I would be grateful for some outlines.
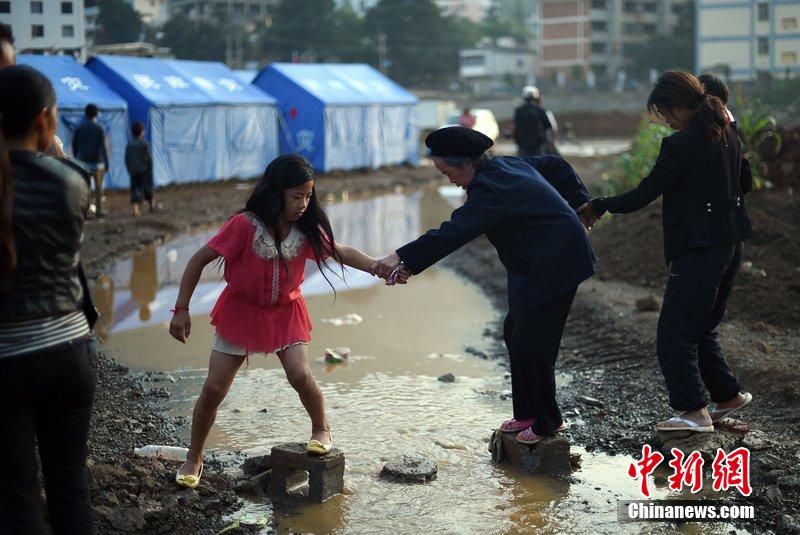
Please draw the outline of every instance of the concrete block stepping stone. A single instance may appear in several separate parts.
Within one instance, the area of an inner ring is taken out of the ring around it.
[[[327,454],[322,456],[315,456],[306,454],[306,443],[289,443],[273,447],[270,454],[271,473],[269,479],[269,491],[270,497],[278,499],[285,499],[320,503],[343,491],[344,481],[345,457],[341,450],[334,448]]]
[[[380,475],[390,480],[400,482],[424,483],[435,479],[438,469],[436,462],[428,459],[419,454],[413,453],[411,454],[404,454],[392,459],[385,464]]]
[[[516,441],[516,433],[503,433],[495,430],[490,442],[490,450],[494,461],[511,464],[526,475],[544,474],[549,475],[569,475],[571,470],[570,443],[562,433],[544,439],[540,442],[534,445],[523,444]]]

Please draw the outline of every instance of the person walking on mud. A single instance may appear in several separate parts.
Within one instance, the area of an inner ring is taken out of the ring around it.
[[[0,475],[0,534],[45,534],[46,530],[38,480],[40,463],[47,498],[48,522],[54,535],[93,534],[88,474],[86,464],[91,412],[95,389],[94,353],[89,344],[90,325],[94,318],[85,311],[90,304],[80,268],[81,243],[89,193],[81,166],[45,155],[56,131],[57,115],[55,93],[47,77],[27,66],[12,66],[0,70],[0,127],[9,152],[0,147]]]
[[[95,217],[100,218],[104,217],[102,206],[104,175],[110,171],[109,161],[105,133],[102,127],[97,123],[98,107],[94,104],[88,104],[85,108],[85,118],[73,133],[72,142],[72,150],[73,156],[84,164],[89,171],[94,180],[95,188]]]
[[[494,245],[508,274],[509,311],[504,324],[505,343],[508,349],[512,379],[513,418],[500,425],[500,431],[517,433],[518,442],[533,444],[566,428],[556,400],[555,383],[555,365],[568,314],[579,284],[594,274],[595,255],[575,210],[590,198],[579,177],[565,161],[555,156],[522,158],[514,157],[488,157],[484,154],[494,143],[480,132],[454,125],[434,131],[426,139],[435,167],[453,183],[467,190],[467,202],[452,213],[451,219],[378,262],[374,271],[383,278],[399,269],[406,275],[419,273],[482,234]]]
[[[312,166],[300,155],[279,156],[270,163],[248,199],[243,210],[231,218],[208,243],[191,258],[184,272],[170,327],[170,335],[184,343],[191,331],[189,303],[204,267],[218,258],[223,257],[227,285],[211,313],[211,323],[217,328],[207,378],[194,408],[191,431],[191,441],[186,461],[175,476],[176,484],[196,489],[201,477],[203,447],[216,415],[217,408],[226,396],[238,369],[250,353],[276,353],[290,383],[297,392],[312,421],[312,433],[306,452],[322,456],[331,450],[332,438],[325,411],[323,395],[309,368],[307,347],[312,326],[300,288],[304,278],[306,260],[314,260],[322,272],[328,268],[327,259],[370,273],[375,260],[357,249],[335,242],[329,221],[318,200],[314,187],[315,176]]]
[[[518,157],[542,156],[548,152],[548,137],[553,133],[553,125],[550,120],[550,116],[541,105],[539,88],[533,86],[525,86],[522,91],[524,104],[515,109],[512,125],[512,131],[514,139],[518,147]]]
[[[741,385],[729,366],[717,338],[716,328],[722,319],[742,259],[742,243],[753,235],[743,196],[751,190],[750,175],[745,169],[739,139],[720,98],[707,94],[695,75],[679,71],[666,71],[657,81],[648,99],[647,108],[652,113],[661,115],[676,132],[664,139],[654,167],[635,189],[616,196],[593,199],[578,209],[586,225],[592,225],[605,213],[631,213],[644,207],[663,195],[664,252],[671,267],[657,329],[657,354],[669,395],[670,406],[681,414],[657,425],[658,431],[681,431],[712,432],[714,423],[747,406],[752,400],[752,394],[741,392]],[[707,408],[706,387],[717,406],[710,413]]]

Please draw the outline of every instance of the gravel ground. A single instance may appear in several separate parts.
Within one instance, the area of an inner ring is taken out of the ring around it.
[[[643,267],[636,273],[606,271],[581,287],[568,323],[559,369],[573,376],[571,383],[559,393],[562,408],[571,426],[568,436],[574,444],[614,454],[638,454],[646,441],[667,449],[671,446],[652,433],[653,424],[668,416],[665,391],[655,356],[655,311],[638,312],[635,300],[660,293],[652,273]],[[90,442],[90,464],[96,521],[99,533],[212,533],[225,527],[222,515],[235,509],[238,500],[232,489],[237,483],[222,474],[222,463],[209,459],[199,492],[177,491],[171,481],[178,463],[133,458],[132,447],[149,443],[173,443],[178,427],[165,416],[165,391],[154,377],[134,377],[125,368],[101,355],[99,360],[98,391]],[[756,504],[758,519],[748,528],[759,533],[790,528],[800,493],[798,432],[800,420],[800,372],[796,358],[800,345],[796,326],[765,322],[737,313],[734,320],[725,323],[720,331],[732,365],[756,400],[744,417],[749,422],[714,434],[705,443],[685,441],[679,445],[713,453],[717,446],[749,445],[753,451],[753,495],[747,502]],[[166,188],[157,192],[160,211],[133,219],[124,193],[108,193],[107,219],[88,221],[83,258],[91,278],[109,263],[139,249],[194,228],[220,223],[241,207],[251,182],[229,182]],[[379,171],[322,176],[317,185],[321,197],[329,199],[429,185],[437,174],[431,167],[400,168]],[[485,239],[478,239],[445,261],[445,265],[472,280],[491,298],[499,311],[506,310],[506,278],[493,249]],[[499,323],[485,329],[498,343],[486,358],[506,358]],[[602,262],[608,261],[615,241],[593,238]],[[739,310],[746,310],[750,305],[738,290],[733,298]],[[651,246],[660,252],[659,243]]]

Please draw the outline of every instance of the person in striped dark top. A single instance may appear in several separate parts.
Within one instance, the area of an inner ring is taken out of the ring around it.
[[[87,304],[80,266],[80,250],[84,221],[88,207],[88,186],[79,164],[45,155],[55,133],[57,112],[53,87],[45,76],[28,66],[13,66],[0,70],[0,128],[6,143],[0,150],[0,313],[0,495],[0,533],[46,533],[39,487],[36,453],[38,449],[47,497],[48,519],[54,534],[93,534],[86,465],[88,433],[96,380],[93,353],[89,345],[90,324],[85,311]]]

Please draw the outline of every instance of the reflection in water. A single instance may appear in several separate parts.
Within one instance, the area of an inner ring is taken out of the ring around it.
[[[113,304],[105,303],[97,305],[105,318],[99,336],[103,339],[105,332],[118,333],[147,326],[167,323],[171,318],[170,309],[177,297],[181,277],[188,259],[216,233],[217,227],[193,234],[185,235],[159,247],[151,247],[137,253],[130,259],[118,263],[104,277],[110,281]],[[421,207],[423,192],[409,194],[394,194],[330,205],[326,209],[338,242],[354,246],[372,255],[382,255],[417,237],[421,232]],[[204,270],[191,303],[192,315],[201,315],[209,313],[225,286],[219,264],[213,263]],[[333,273],[325,273],[337,292],[365,288],[381,283],[378,279],[360,271],[344,268],[344,281],[339,266],[333,266]],[[313,262],[309,262],[302,290],[305,297],[331,293],[328,282]],[[93,293],[108,291],[98,286]],[[103,294],[102,299],[111,299]]]
[[[637,498],[638,485],[627,478],[628,458],[603,456],[572,447],[583,455],[583,467],[569,483],[544,477],[524,477],[513,470],[492,464],[487,448],[491,429],[511,414],[511,401],[496,395],[510,387],[499,364],[463,354],[465,345],[483,347],[483,327],[496,316],[485,296],[449,272],[433,269],[413,278],[406,287],[392,287],[348,275],[349,289],[339,285],[335,302],[317,273],[309,271],[304,291],[315,327],[309,350],[312,370],[325,394],[335,445],[346,453],[346,493],[321,504],[274,510],[267,504],[248,504],[247,509],[274,515],[280,533],[530,533],[534,532],[585,533],[642,533],[642,524],[619,524],[616,519],[616,500]],[[100,280],[94,294],[105,315],[103,329],[112,332],[103,349],[130,366],[171,371],[178,381],[170,387],[175,414],[188,417],[205,377],[212,334],[207,315],[221,288],[219,271],[206,271],[192,305],[194,323],[191,337],[185,346],[170,339],[165,326],[185,260],[208,239],[210,232],[182,237],[135,259],[122,262]],[[209,437],[208,448],[219,451],[267,452],[274,444],[308,440],[309,420],[275,357],[257,357],[238,374]],[[339,239],[376,255],[391,250],[444,219],[454,207],[433,190],[408,196],[396,195],[329,206],[328,211]],[[439,477],[428,485],[407,485],[387,482],[376,477],[388,457],[416,451],[438,463]],[[346,365],[330,365],[323,362],[324,347],[349,346],[353,353]],[[336,327],[319,320],[351,313],[362,315],[363,324]],[[457,381],[445,384],[435,378],[452,371]],[[152,313],[149,321],[142,320],[140,310],[144,303]],[[647,532],[658,532],[662,527],[647,525]]]
[[[139,320],[143,323],[147,323],[151,317],[150,305],[156,300],[159,283],[158,278],[155,248],[150,247],[134,255],[132,261],[132,267],[129,285],[128,286],[132,299],[138,303],[139,307]]]
[[[114,279],[105,273],[100,275],[92,292],[93,301],[98,310],[99,316],[94,328],[94,332],[102,343],[107,341],[110,327],[114,324]]]

